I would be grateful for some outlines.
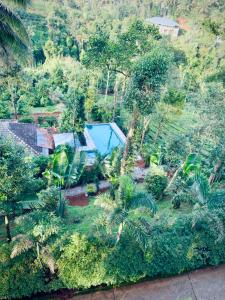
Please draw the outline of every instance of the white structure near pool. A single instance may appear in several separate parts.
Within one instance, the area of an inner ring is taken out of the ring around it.
[[[61,133],[53,134],[53,137],[55,148],[60,145],[69,145],[74,148],[78,150],[86,153],[87,161],[87,165],[93,165],[96,155],[96,151],[102,156],[106,156],[112,152],[115,148],[119,147],[123,148],[126,142],[126,137],[117,125],[116,123],[97,123],[89,124],[89,123],[85,125],[84,136],[86,144],[85,146],[81,145],[78,138],[74,138],[74,133]]]

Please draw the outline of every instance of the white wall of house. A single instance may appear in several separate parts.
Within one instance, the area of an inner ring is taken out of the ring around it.
[[[175,38],[178,37],[179,31],[179,27],[172,27],[160,25],[159,26],[158,25],[160,34],[165,35],[169,35]]]
[[[45,156],[49,156],[49,149],[48,148],[44,148],[43,146],[42,150],[42,154]]]

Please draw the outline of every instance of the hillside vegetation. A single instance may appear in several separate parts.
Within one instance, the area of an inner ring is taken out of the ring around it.
[[[130,282],[134,283],[142,279],[169,276],[210,265],[217,265],[225,262],[225,29],[225,0],[53,0],[34,0],[26,7],[12,6],[12,1],[4,1],[22,21],[31,40],[28,49],[16,52],[15,47],[7,45],[5,54],[10,53],[6,64],[0,69],[0,135],[4,128],[3,119],[9,119],[24,123],[33,123],[52,132],[73,133],[73,139],[85,146],[84,123],[116,123],[127,137],[124,146],[104,155],[96,152],[92,167],[86,167],[87,160],[85,154],[67,145],[58,146],[50,156],[31,156],[24,147],[12,140],[0,137],[0,299],[29,297],[68,288],[76,291],[115,286]],[[161,35],[158,28],[150,24],[147,19],[154,16],[166,16],[180,23],[181,30],[177,38]],[[67,190],[85,184],[88,197],[86,207],[74,207],[65,198]],[[110,189],[101,195],[99,187],[101,179],[110,182]],[[0,5],[0,22],[8,22],[14,30],[14,39],[19,32],[9,18],[1,19]],[[144,171],[137,167],[137,161],[146,167]],[[141,183],[135,175],[141,172],[143,176]],[[0,51],[4,42],[0,34]]]

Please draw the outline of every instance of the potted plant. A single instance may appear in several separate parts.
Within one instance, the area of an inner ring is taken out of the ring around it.
[[[93,196],[97,193],[97,189],[96,184],[92,183],[91,184],[87,184],[87,188],[86,186],[88,196]]]

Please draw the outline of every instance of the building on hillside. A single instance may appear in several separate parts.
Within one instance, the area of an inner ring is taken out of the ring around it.
[[[55,147],[53,137],[53,133],[56,132],[54,128],[47,129],[41,128],[34,124],[22,123],[18,123],[17,121],[9,120],[0,121],[0,136],[11,139],[16,143],[24,146],[29,153],[33,155],[48,155],[52,152]]]
[[[72,133],[57,133],[56,128],[40,128],[37,124],[20,123],[14,120],[2,120],[0,123],[0,136],[11,139],[16,143],[24,146],[28,153],[32,155],[43,155],[47,156],[53,152],[55,148],[61,145],[70,145],[71,147],[83,152],[86,154],[86,165],[91,167],[94,164],[97,151],[102,157],[106,157],[109,154],[116,148],[123,148],[126,142],[126,137],[117,125],[116,123],[108,123],[86,124],[84,132],[85,145],[81,144],[77,136]],[[143,169],[144,166],[144,161],[138,154],[136,164]]]
[[[179,34],[180,27],[178,23],[166,17],[160,17],[156,16],[158,17],[151,17],[153,18],[146,19],[146,22],[152,25],[158,26],[160,34],[164,35],[168,35],[172,37],[177,38]]]

